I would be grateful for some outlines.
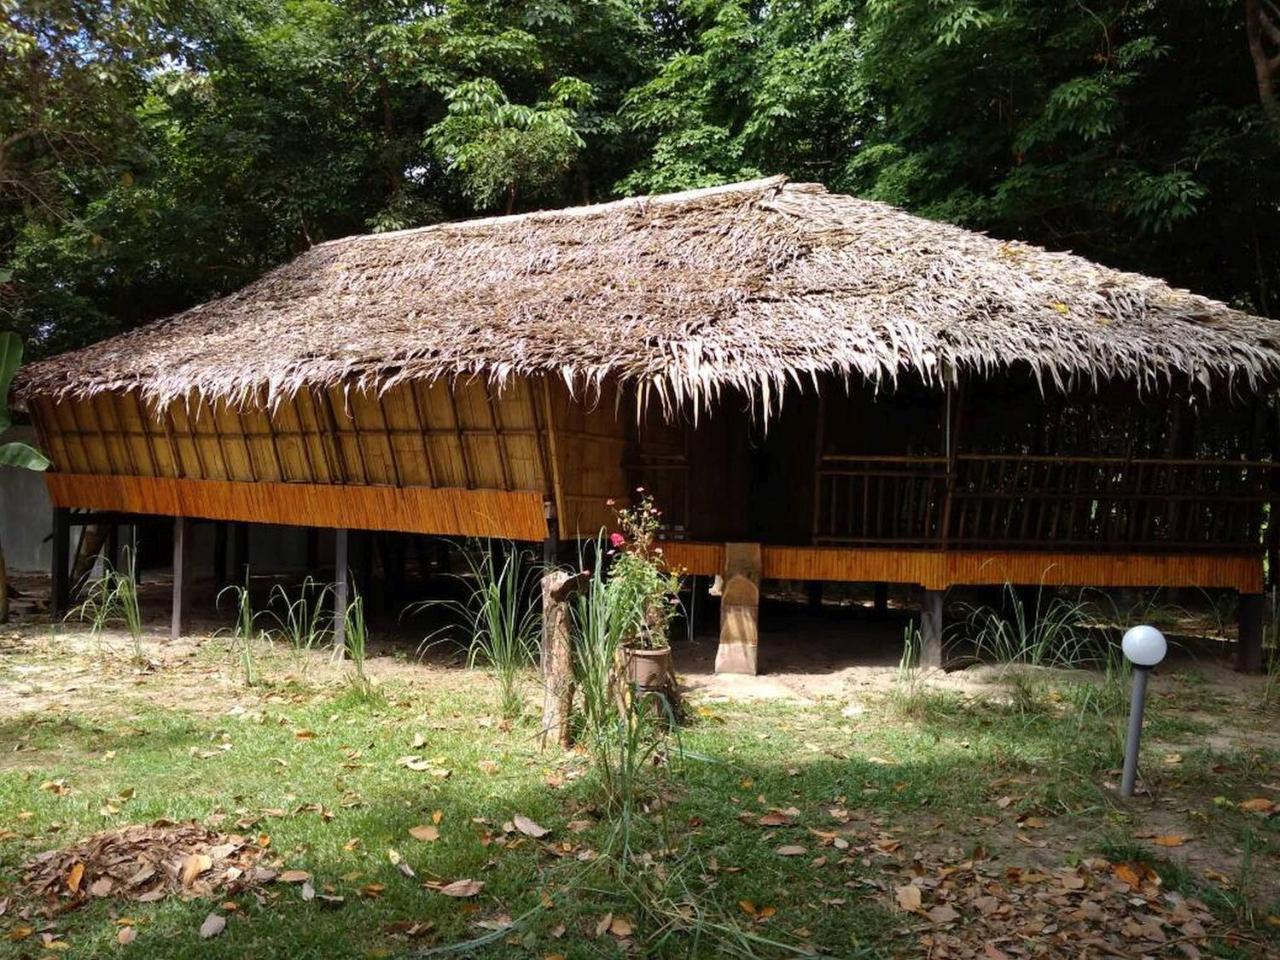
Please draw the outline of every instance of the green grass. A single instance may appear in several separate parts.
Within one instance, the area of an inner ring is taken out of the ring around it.
[[[249,691],[229,680],[195,703],[171,702],[175,667],[138,677],[122,692],[86,693],[77,709],[0,720],[0,823],[17,834],[0,842],[0,898],[13,895],[20,865],[38,852],[114,826],[162,819],[220,820],[218,830],[268,835],[272,858],[312,873],[318,890],[346,897],[340,909],[301,900],[298,888],[278,884],[239,898],[223,935],[201,943],[197,928],[215,903],[169,899],[153,905],[98,901],[56,919],[73,957],[125,956],[115,940],[119,915],[137,919],[138,939],[126,949],[132,957],[378,957],[457,943],[490,933],[477,922],[524,917],[522,925],[493,937],[484,955],[594,957],[624,956],[616,939],[594,929],[607,912],[633,918],[642,955],[715,956],[726,930],[840,956],[912,956],[918,920],[893,911],[877,863],[843,859],[811,832],[836,829],[830,807],[856,814],[855,830],[887,830],[907,841],[973,848],[991,842],[992,818],[1047,817],[1060,826],[1061,862],[1131,838],[1136,827],[1103,784],[1119,761],[1121,715],[1077,709],[1078,696],[1050,689],[1036,708],[920,689],[906,702],[885,697],[855,719],[841,714],[842,701],[696,703],[681,735],[684,749],[662,798],[651,798],[629,842],[641,865],[624,879],[580,854],[607,850],[611,833],[587,757],[537,749],[531,678],[525,719],[504,724],[497,691],[472,671],[435,671],[441,682],[411,683],[416,666],[377,678],[379,698],[356,696],[348,684],[280,680],[287,654],[262,657],[264,684]],[[1249,836],[1258,866],[1274,863],[1274,826],[1211,801],[1220,792],[1242,800],[1261,778],[1276,777],[1276,756],[1256,752],[1228,759],[1229,773],[1213,774],[1224,758],[1190,753],[1178,769],[1179,787],[1195,791],[1197,809],[1229,847]],[[1194,739],[1202,729],[1154,701],[1151,738]],[[1212,905],[1253,930],[1267,910],[1238,890]],[[560,857],[535,842],[501,830],[518,813],[549,827]],[[425,889],[421,881],[483,880],[482,895],[464,903]],[[704,941],[659,927],[664,910],[697,910]],[[753,822],[761,813],[792,807],[800,813],[790,825],[764,829]],[[407,832],[442,811],[439,841],[422,843]],[[443,779],[396,763],[411,754],[451,772]],[[35,938],[16,944],[0,939],[0,954],[41,956]],[[227,663],[216,642],[191,661],[198,667]],[[739,902],[774,908],[766,922],[753,922]],[[431,925],[421,938],[406,941],[396,930],[415,923]],[[394,848],[418,875],[408,879],[390,860]],[[13,906],[0,923],[1,939],[18,925]],[[779,857],[783,843],[806,846],[806,856]],[[40,786],[59,779],[72,789],[62,797]],[[787,953],[757,942],[752,948],[763,957]],[[568,823],[584,819],[594,825],[574,833]],[[378,897],[362,892],[369,884],[384,885]],[[1180,878],[1188,890],[1204,878]]]

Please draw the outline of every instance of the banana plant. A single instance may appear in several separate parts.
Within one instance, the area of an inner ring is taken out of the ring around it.
[[[10,384],[21,362],[23,347],[21,339],[12,332],[0,332],[0,437],[8,430],[12,423],[8,402]],[[49,459],[33,447],[25,443],[14,441],[0,444],[0,466],[42,471],[50,466]],[[7,622],[9,611],[9,593],[6,568],[2,546],[0,544],[0,623]]]

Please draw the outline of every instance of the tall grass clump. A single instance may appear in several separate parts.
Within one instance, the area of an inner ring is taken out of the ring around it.
[[[245,583],[228,585],[218,592],[215,604],[221,608],[223,595],[230,595],[233,599],[236,615],[235,623],[230,632],[232,652],[239,662],[245,685],[256,686],[261,682],[261,675],[257,661],[256,645],[261,636],[256,623],[264,612],[253,610],[249,584],[249,575],[246,571]]]
[[[363,598],[358,592],[353,590],[353,595],[344,612],[344,651],[352,666],[351,685],[363,698],[373,694],[373,685],[366,671],[366,657],[369,635],[364,610]]]
[[[521,677],[534,660],[542,628],[537,581],[538,570],[527,551],[521,553],[509,540],[496,545],[489,541],[480,541],[466,552],[468,571],[458,577],[466,584],[467,594],[463,600],[437,600],[414,605],[412,611],[438,605],[456,614],[467,634],[467,668],[483,667],[491,673],[498,686],[501,712],[505,719],[516,719],[525,706],[521,692]],[[434,635],[423,642],[423,648],[433,642]]]
[[[970,607],[964,621],[964,629],[974,645],[976,655],[980,659],[995,663],[1072,669],[1095,665],[1100,661],[1098,644],[1088,627],[1089,604],[1082,597],[1071,600],[1055,596],[1044,602],[1044,588],[1038,591],[1034,608],[1029,610],[1013,585],[1006,583],[1003,588],[1003,609],[989,606]]]
[[[273,587],[268,612],[277,625],[275,636],[284,640],[288,644],[296,666],[305,667],[307,654],[312,650],[328,643],[332,633],[332,616],[327,605],[333,589],[331,584],[321,585],[308,575],[303,581],[296,596],[291,596],[283,586],[278,584]],[[274,609],[277,601],[282,610]]]
[[[581,695],[581,740],[588,754],[614,828],[609,845],[621,865],[628,862],[637,814],[653,782],[651,772],[665,766],[669,739],[665,732],[674,728],[674,717],[667,699],[656,693],[638,694],[626,679],[622,645],[635,633],[636,606],[620,601],[610,586],[605,567],[607,554],[602,540],[595,543],[589,578],[574,604],[574,673]]]
[[[1280,592],[1274,589],[1268,594],[1267,616],[1264,637],[1263,661],[1265,672],[1265,681],[1263,693],[1263,705],[1269,707],[1280,704]]]
[[[106,628],[114,624],[122,625],[129,635],[133,651],[132,660],[139,666],[148,662],[142,648],[143,628],[136,583],[136,556],[130,548],[125,547],[122,552],[123,564],[118,568],[105,558],[102,559],[102,575],[87,582],[84,588],[85,599],[66,616],[90,624],[91,635],[97,640]]]

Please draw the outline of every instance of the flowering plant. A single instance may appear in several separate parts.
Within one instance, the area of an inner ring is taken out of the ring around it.
[[[668,627],[679,606],[680,576],[667,567],[662,549],[654,543],[662,524],[662,516],[651,495],[642,487],[637,487],[638,501],[628,506],[616,507],[613,500],[607,502],[615,511],[618,529],[608,536],[612,559],[606,588],[609,601],[624,619],[629,644],[646,649],[661,649],[668,646]]]

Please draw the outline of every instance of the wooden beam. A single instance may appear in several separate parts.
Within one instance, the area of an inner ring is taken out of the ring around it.
[[[1204,552],[1166,553],[1109,552],[938,550],[873,547],[798,547],[765,545],[762,551],[763,579],[771,579],[920,584],[930,589],[945,589],[951,586],[1016,585],[1123,587],[1148,588],[1185,586],[1209,589],[1237,589],[1244,593],[1262,593],[1262,557],[1256,554]],[[724,569],[724,547],[720,544],[692,541],[662,541],[665,555],[671,565],[693,574],[716,575]]]
[[[73,506],[147,514],[302,526],[395,531],[458,536],[500,537],[535,543],[547,537],[547,523],[543,513],[543,494],[539,491],[462,490],[457,488],[442,488],[223,481],[54,473],[44,476],[54,506]]]
[[[171,625],[170,634],[171,640],[178,640],[188,629],[191,603],[192,575],[192,550],[193,528],[190,518],[184,517],[176,517],[174,522],[173,537],[173,576]]]

